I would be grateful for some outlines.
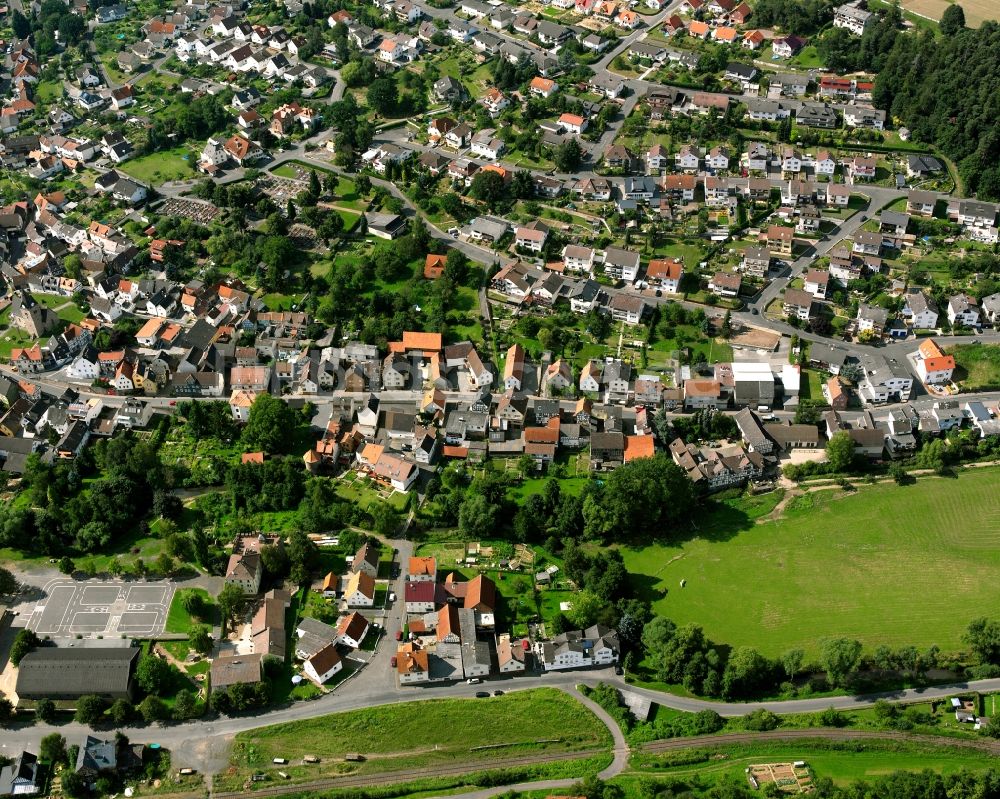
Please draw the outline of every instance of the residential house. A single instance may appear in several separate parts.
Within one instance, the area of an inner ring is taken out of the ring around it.
[[[350,574],[344,590],[344,600],[347,607],[373,607],[375,598],[375,579],[369,574],[362,570]]]
[[[858,36],[863,35],[865,31],[874,20],[873,13],[863,8],[861,2],[855,2],[842,5],[835,9],[833,27],[843,28]]]
[[[613,321],[622,322],[629,325],[639,325],[646,309],[646,304],[642,297],[618,293],[612,298],[609,307]]]
[[[921,342],[915,357],[915,362],[919,376],[924,384],[946,384],[951,382],[956,363],[954,356],[945,354],[933,339],[926,339]]]
[[[953,327],[962,326],[972,328],[978,327],[980,323],[980,316],[978,302],[968,294],[957,294],[949,298],[947,310],[947,318]]]
[[[325,683],[343,669],[343,663],[339,655],[335,644],[331,643],[307,659],[303,665],[303,671],[314,683],[321,685]]]
[[[718,296],[734,298],[739,295],[741,284],[741,276],[737,273],[717,272],[710,280],[708,286],[709,290]]]
[[[856,319],[858,333],[867,332],[871,332],[875,338],[881,338],[884,332],[886,323],[888,320],[888,313],[885,309],[863,303],[859,307]]]
[[[807,322],[811,318],[814,301],[814,295],[808,291],[790,288],[785,290],[783,298],[783,312],[787,315]]]

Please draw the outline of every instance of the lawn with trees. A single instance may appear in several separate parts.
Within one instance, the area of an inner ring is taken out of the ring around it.
[[[990,467],[962,473],[957,479],[924,478],[914,485],[882,484],[847,493],[837,489],[812,493],[793,499],[780,519],[761,524],[731,508],[718,512],[718,525],[708,513],[680,541],[623,549],[624,560],[656,612],[679,624],[699,623],[713,640],[734,646],[751,646],[772,657],[797,647],[816,659],[824,639],[848,635],[870,648],[879,645],[927,647],[937,644],[945,653],[964,650],[962,635],[969,621],[1000,600],[997,578],[1000,574],[1000,513],[994,500],[998,471]]]

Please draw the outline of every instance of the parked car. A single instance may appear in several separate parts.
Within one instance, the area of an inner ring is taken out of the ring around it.
[[[481,683],[481,679],[473,677],[474,678],[468,678],[466,681],[468,685],[477,684]]]
[[[494,690],[493,695],[496,696],[500,696],[504,694],[504,690]]]
[[[487,698],[490,696],[489,692],[485,691],[480,691],[475,694],[476,698]]]
[[[394,669],[397,665],[397,656],[393,655],[390,660],[390,664]]]

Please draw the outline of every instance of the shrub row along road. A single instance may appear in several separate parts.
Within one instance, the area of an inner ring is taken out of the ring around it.
[[[834,729],[815,729],[779,730],[733,733],[660,740],[641,745],[639,751],[653,754],[670,751],[700,748],[714,748],[725,745],[777,741],[801,741],[818,740],[840,742],[864,740],[875,740],[938,747],[954,747],[976,750],[995,755],[1000,754],[1000,741],[989,739],[967,739],[889,731]]]

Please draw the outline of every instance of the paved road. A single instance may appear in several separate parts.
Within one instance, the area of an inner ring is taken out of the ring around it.
[[[387,658],[376,658],[375,662],[335,692],[314,701],[294,704],[260,716],[242,716],[157,727],[133,727],[122,730],[136,740],[156,741],[176,752],[177,766],[203,767],[206,760],[217,762],[219,749],[236,733],[274,724],[313,718],[327,714],[406,701],[426,701],[446,697],[471,698],[480,687],[460,683],[444,686],[401,688],[378,671],[379,660],[387,663]],[[711,709],[726,717],[736,717],[758,709],[766,709],[779,714],[811,713],[828,709],[849,710],[869,707],[879,698],[908,704],[951,696],[958,692],[1000,692],[1000,678],[862,695],[751,702],[719,702],[680,696],[625,684],[610,668],[579,672],[552,673],[488,681],[484,686],[491,689],[499,687],[508,692],[549,686],[570,692],[576,684],[595,685],[602,681],[640,695],[671,709],[689,712]],[[17,724],[5,730],[2,746],[12,751],[38,746],[41,738],[53,731],[72,739],[92,731],[87,727],[73,722],[65,724]],[[616,760],[623,756],[618,751],[621,740],[616,737]]]

